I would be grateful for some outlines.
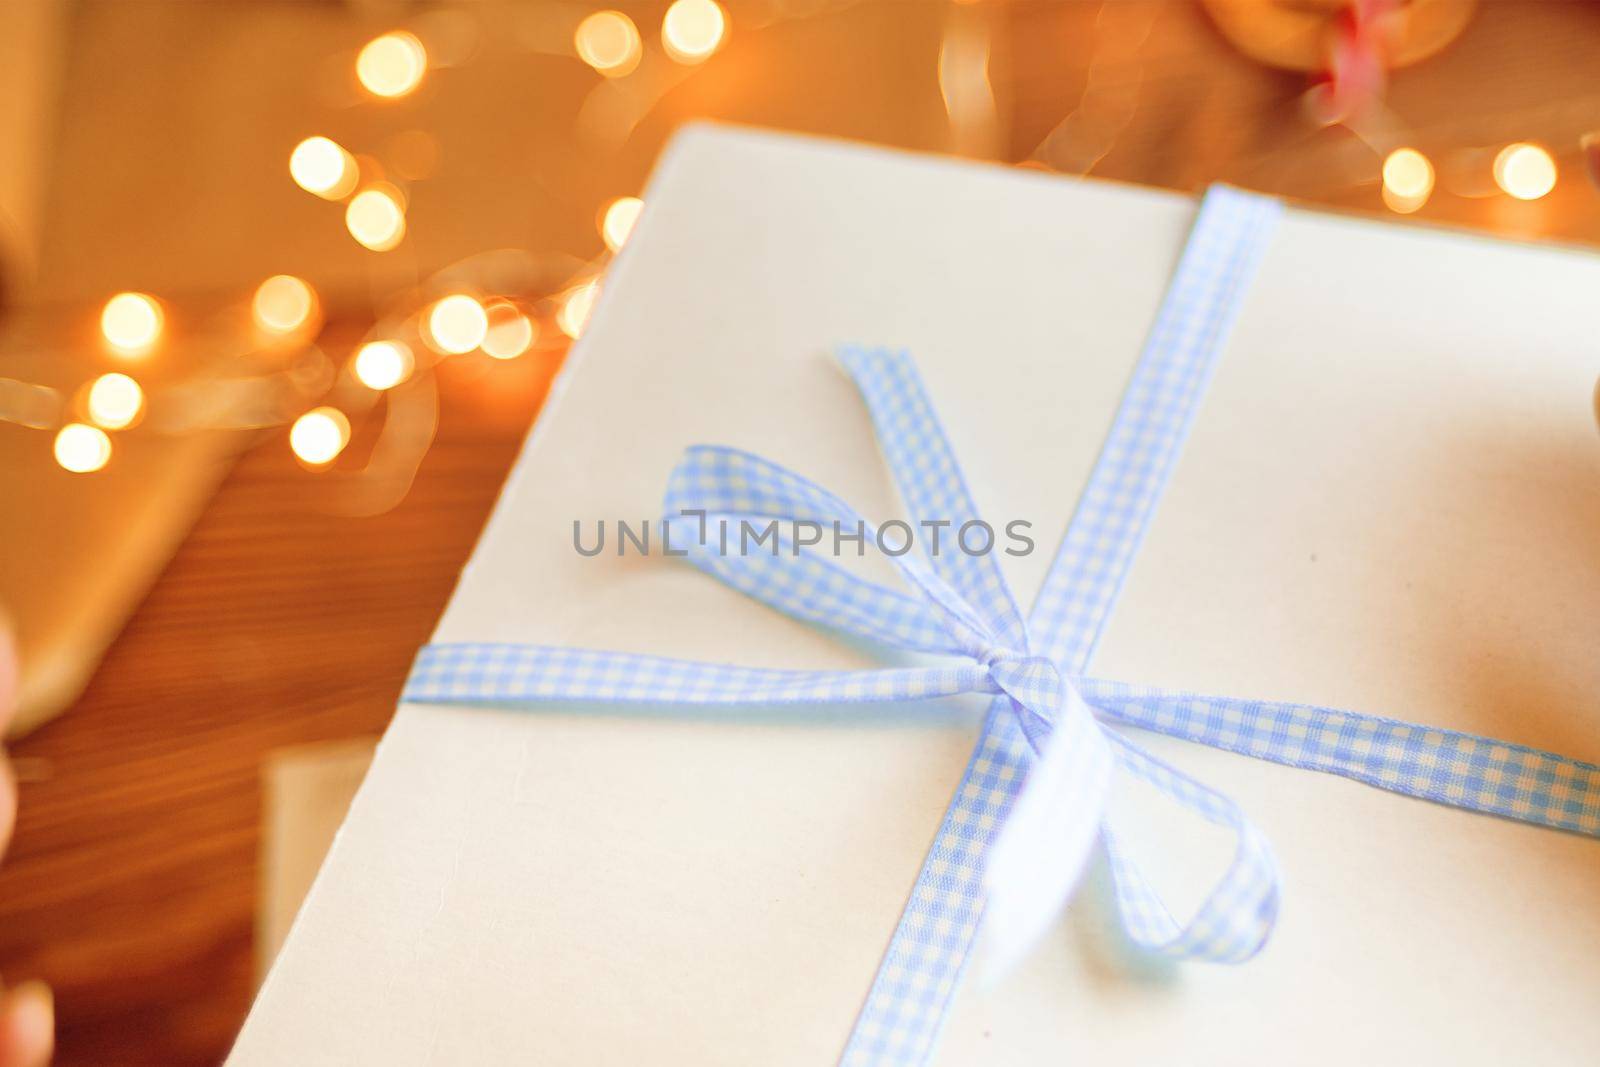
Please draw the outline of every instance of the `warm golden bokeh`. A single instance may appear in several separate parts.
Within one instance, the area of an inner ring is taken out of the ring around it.
[[[609,204],[604,212],[600,228],[602,237],[608,249],[614,252],[620,249],[629,237],[643,208],[643,201],[636,197],[626,196],[615,199]]]
[[[1382,167],[1383,197],[1386,205],[1398,213],[1408,213],[1416,211],[1426,203],[1433,190],[1435,182],[1434,168],[1425,155],[1416,149],[1407,147],[1394,150],[1387,156]]]
[[[1541,146],[1530,143],[1514,143],[1503,149],[1497,156],[1494,163],[1494,176],[1496,184],[1509,195],[1520,200],[1537,200],[1548,194],[1556,185],[1558,174],[1555,162],[1549,152]]]
[[[164,324],[164,315],[160,303],[146,293],[124,292],[112,296],[103,307],[100,322],[101,334],[113,350],[122,355],[135,356],[144,354],[159,340]]]
[[[112,447],[109,437],[104,431],[96,427],[80,423],[69,423],[61,428],[55,439],[53,451],[57,463],[65,470],[75,473],[91,473],[104,467],[111,457]]]
[[[141,415],[144,405],[144,392],[134,378],[121,373],[107,373],[96,379],[89,388],[86,399],[87,413],[93,422],[104,429],[119,430],[131,426]]]
[[[487,327],[481,346],[484,352],[494,358],[503,360],[516,358],[528,350],[538,336],[537,327],[517,305],[509,301],[493,301],[485,307]]]
[[[596,282],[590,281],[573,288],[563,295],[560,309],[556,317],[558,327],[569,337],[575,339],[581,335],[592,313],[599,294],[599,287]]]
[[[408,95],[420,85],[427,68],[427,53],[421,41],[413,34],[403,31],[393,31],[377,37],[362,48],[356,62],[357,77],[363,88],[376,96],[391,99]]]
[[[313,468],[325,466],[337,458],[349,441],[351,430],[348,418],[336,408],[325,406],[316,408],[300,416],[292,426],[289,439],[293,452],[302,463]]]
[[[301,141],[291,152],[289,166],[291,177],[301,188],[325,199],[335,200],[344,198],[354,189],[359,177],[359,170],[353,157],[337,143],[324,136],[314,136]]]
[[[317,311],[317,297],[308,282],[291,275],[276,275],[263,281],[254,294],[252,301],[252,316],[257,326],[264,331],[275,334],[288,334],[302,329],[312,320]]]
[[[375,341],[363,345],[357,353],[353,362],[353,373],[362,384],[376,391],[388,390],[406,381],[414,370],[414,358],[409,346],[397,341]]]
[[[380,184],[362,190],[351,199],[346,209],[345,222],[349,232],[362,246],[375,251],[388,251],[398,246],[405,237],[406,222],[401,198],[393,187]]]
[[[429,310],[426,323],[426,341],[441,354],[451,355],[467,353],[477,348],[484,341],[488,328],[488,318],[483,306],[472,296],[465,294],[452,294],[436,302]]]
[[[725,38],[727,23],[726,14],[714,0],[675,0],[665,14],[662,26],[662,43],[669,56],[681,63],[692,64],[701,62],[713,55],[721,46]]]
[[[642,41],[636,25],[628,16],[618,11],[606,10],[589,15],[577,27],[574,37],[574,46],[580,58],[597,71],[609,77],[620,77],[632,72],[637,66],[642,56]]]

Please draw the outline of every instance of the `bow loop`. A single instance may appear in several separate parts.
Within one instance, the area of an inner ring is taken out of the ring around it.
[[[981,519],[954,452],[913,361],[904,351],[845,346],[838,354],[841,364],[857,386],[875,426],[881,451],[913,519],[919,523],[943,524],[953,531]],[[947,551],[929,556],[933,569],[991,624],[990,628],[1007,643],[1024,644],[1027,624],[993,553],[971,555],[961,551]]]
[[[984,658],[983,651],[1002,641],[1027,640],[1009,613],[1010,590],[1000,581],[1001,597],[986,596],[974,604],[919,553],[880,551],[917,597],[863,578],[834,560],[848,544],[861,556],[882,545],[877,528],[846,502],[805,477],[759,456],[728,447],[697,445],[688,449],[672,472],[663,508],[667,525],[698,520],[699,532],[673,538],[696,566],[741,591],[795,617],[890,644],[900,649]]]

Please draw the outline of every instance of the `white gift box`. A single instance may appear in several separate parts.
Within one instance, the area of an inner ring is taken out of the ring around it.
[[[900,508],[859,398],[827,353],[839,342],[895,345],[913,353],[987,518],[1031,520],[1042,549],[1001,563],[1024,605],[1034,597],[1098,452],[1196,212],[1182,195],[751,132],[694,127],[671,145],[645,198],[647,206],[465,572],[434,639],[571,645],[775,668],[875,667],[868,653],[747,599],[677,560],[574,552],[572,523],[654,518],[677,456],[694,442],[734,444],[798,470],[877,519]],[[822,715],[713,716],[584,708],[495,709],[403,704],[230,1059],[229,1064],[815,1064],[836,1061],[976,737],[983,697],[923,708],[842,706]],[[1332,705],[1600,759],[1600,444],[1589,402],[1600,361],[1600,259],[1588,254],[1290,209],[1278,228],[1092,664],[1093,675],[1195,691]],[[1151,750],[1232,796],[1274,843],[1286,887],[1277,933],[1259,957],[1238,966],[1175,964],[1136,956],[1120,940],[1099,871],[1023,967],[993,985],[966,980],[951,1007],[937,1063],[1588,1063],[1600,1045],[1600,842],[1444,807],[1163,737],[1141,737]],[[1156,877],[1179,896],[1216,872],[1224,843],[1150,815]]]

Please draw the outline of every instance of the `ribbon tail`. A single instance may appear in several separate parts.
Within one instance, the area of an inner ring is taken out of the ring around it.
[[[980,934],[982,942],[980,967],[984,980],[994,981],[1008,972],[1027,954],[1057,918],[1085,869],[1100,826],[1115,760],[1103,729],[1096,723],[1080,696],[1069,688],[1056,725],[1032,767],[1023,788],[989,854],[984,877],[987,899]]]
[[[1281,764],[1334,774],[1403,795],[1600,838],[1600,767],[1537,749],[1454,731],[1318,706],[1202,695],[1083,679],[1079,683],[1091,703],[1107,719]]]

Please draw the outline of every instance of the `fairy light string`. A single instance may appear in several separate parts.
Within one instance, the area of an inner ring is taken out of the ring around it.
[[[605,265],[626,243],[645,205],[634,195],[605,201],[595,216],[604,252],[588,261],[511,249],[467,258],[398,297],[340,361],[314,344],[323,323],[323,301],[309,281],[287,273],[265,278],[221,328],[240,373],[205,372],[148,391],[138,376],[169,347],[169,316],[180,314],[156,293],[112,293],[99,310],[99,339],[117,370],[96,375],[73,390],[0,377],[0,420],[53,435],[55,461],[68,473],[89,474],[113,464],[120,434],[184,434],[209,429],[278,431],[304,466],[331,478],[360,421],[375,411],[384,419],[368,467],[391,464],[373,480],[407,486],[438,418],[434,372],[443,361],[480,353],[495,363],[558,350],[581,333],[596,302]],[[596,90],[640,82],[618,126],[622,140],[666,92],[731,45],[733,19],[718,0],[674,0],[662,9],[659,26],[643,26],[623,10],[594,9],[572,23],[565,49],[545,48],[584,63],[600,76]],[[375,157],[312,131],[288,152],[287,178],[308,194],[337,205],[348,236],[379,258],[407,246],[412,226],[405,182],[427,176],[437,164],[437,140],[424,130],[411,130],[389,138]],[[1133,119],[1143,75],[1142,48],[1160,8],[1147,0],[1101,5],[1083,98],[1032,154],[1036,163],[1078,174],[1093,170]],[[945,26],[937,70],[953,140],[969,146],[1000,143],[990,81],[988,17],[957,11]],[[367,108],[388,108],[430,85],[436,69],[459,64],[461,48],[429,35],[419,19],[413,28],[393,28],[365,42],[349,60],[352,80]],[[1519,140],[1480,152],[1495,194],[1526,202],[1547,196],[1562,178],[1553,153],[1542,144]],[[1382,202],[1395,213],[1415,213],[1436,193],[1437,167],[1419,148],[1403,144],[1383,154],[1379,173]],[[789,11],[781,2],[749,17],[746,29],[850,5],[836,0]],[[1600,170],[1600,146],[1584,145]]]

